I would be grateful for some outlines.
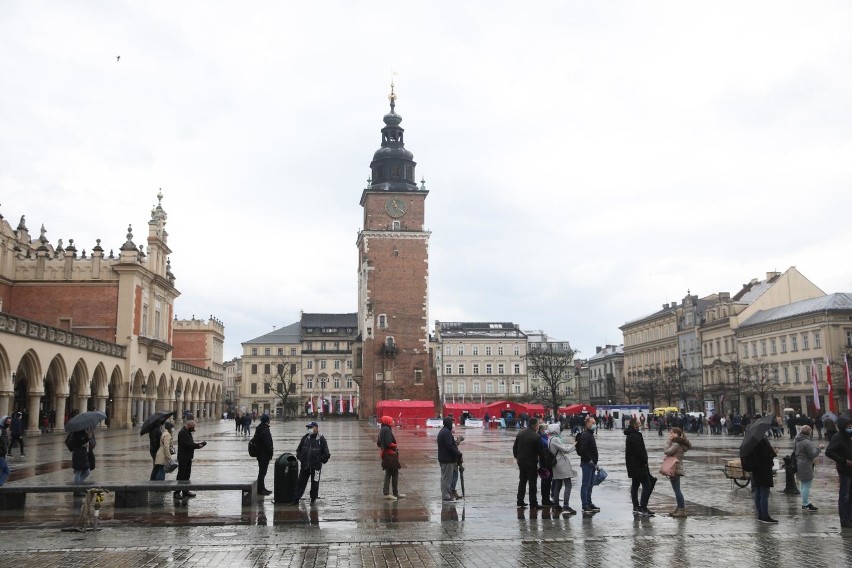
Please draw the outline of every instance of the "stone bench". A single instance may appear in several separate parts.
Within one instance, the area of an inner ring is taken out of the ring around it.
[[[15,482],[0,486],[0,506],[4,509],[24,509],[28,493],[56,493],[79,492],[92,488],[106,489],[115,495],[115,508],[143,506],[147,504],[149,492],[198,491],[241,491],[243,505],[251,505],[257,497],[256,480],[239,482],[174,481],[176,480],[160,481],[141,480],[133,482],[121,482],[88,484],[58,483]]]

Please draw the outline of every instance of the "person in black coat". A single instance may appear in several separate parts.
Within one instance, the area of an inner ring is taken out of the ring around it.
[[[591,496],[594,484],[595,472],[597,468],[598,457],[598,453],[595,436],[595,432],[597,428],[596,420],[592,415],[586,418],[584,431],[581,433],[576,452],[581,457],[581,469],[582,473],[581,488],[581,496],[582,508],[584,513],[592,513],[600,511],[600,508],[593,504]]]
[[[835,461],[839,480],[839,487],[838,510],[842,528],[852,529],[852,423],[848,418],[840,417],[836,421],[837,431],[832,437],[828,447],[825,452],[826,457]]]
[[[528,427],[523,429],[517,434],[513,447],[513,455],[517,462],[519,473],[519,480],[517,492],[517,507],[525,507],[524,496],[528,486],[530,505],[531,510],[541,508],[537,501],[537,470],[541,444],[541,440],[537,432],[538,426],[538,419],[533,418],[529,420]]]
[[[648,510],[647,505],[656,480],[652,478],[649,468],[647,451],[644,442],[639,423],[636,419],[630,419],[628,427],[624,430],[625,440],[625,460],[628,477],[632,480],[630,492],[634,515],[643,517],[654,516],[654,513]],[[638,495],[638,489],[641,483],[642,489],[641,500]]]
[[[767,523],[778,523],[769,514],[769,507],[768,503],[770,488],[774,486],[773,470],[774,459],[778,451],[771,446],[770,442],[764,437],[751,453],[752,470],[751,475],[755,508],[758,520]]]
[[[454,475],[458,475],[458,465],[462,459],[462,454],[458,449],[457,445],[452,433],[453,424],[454,422],[452,416],[448,416],[443,419],[443,427],[440,431],[437,437],[437,447],[438,459],[441,470],[441,492],[443,501],[454,501],[453,491],[452,487]]]
[[[268,414],[263,414],[260,419],[260,423],[255,431],[254,440],[256,441],[258,449],[257,455],[258,467],[257,490],[258,494],[263,495],[270,495],[272,492],[265,488],[265,477],[267,473],[269,464],[274,454],[273,440],[271,434],[269,422],[270,418]]]
[[[176,476],[176,480],[181,481],[189,481],[191,476],[191,469],[195,450],[206,446],[206,442],[195,443],[193,437],[193,433],[196,428],[196,422],[190,419],[179,432],[178,437],[177,450],[178,472]],[[184,491],[174,491],[174,498],[178,499],[196,497],[195,493],[186,490]]]
[[[306,425],[308,432],[301,440],[296,449],[296,456],[300,463],[300,473],[292,504],[297,506],[307,486],[308,478],[311,482],[310,499],[313,504],[317,498],[322,466],[330,459],[330,453],[326,440],[318,431],[318,423],[312,421]]]

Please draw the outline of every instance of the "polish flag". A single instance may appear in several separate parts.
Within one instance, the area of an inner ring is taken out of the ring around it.
[[[342,395],[341,395],[338,402],[338,409],[340,414],[343,414],[344,412],[344,404]]]
[[[354,395],[350,394],[349,401],[349,411],[350,413],[353,412],[353,396]]]
[[[309,413],[312,414],[314,413],[314,408],[313,397],[311,396],[309,400]]]
[[[318,400],[318,411],[321,415],[323,412],[324,408],[324,399],[321,397],[319,397]]]
[[[847,399],[847,409],[852,409],[852,380],[850,380],[850,371],[849,366],[848,359],[846,355],[844,355],[844,369],[846,385]]]
[[[814,405],[816,410],[820,410],[821,406],[819,398],[818,380],[817,371],[817,367],[812,359],[811,370],[814,393]]]
[[[828,391],[829,403],[829,410],[836,414],[837,412],[837,406],[836,402],[834,398],[833,387],[831,372],[830,363],[826,357],[826,378]]]

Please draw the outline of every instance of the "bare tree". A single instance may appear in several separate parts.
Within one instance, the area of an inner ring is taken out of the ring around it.
[[[568,348],[553,349],[553,344],[549,343],[542,347],[529,350],[526,356],[528,370],[540,380],[542,392],[538,393],[546,403],[552,407],[554,416],[558,413],[559,405],[568,400],[571,382],[575,380],[575,369],[573,361],[575,354],[579,352]]]
[[[640,388],[639,384],[640,380],[637,374],[630,370],[625,377],[623,389],[627,404],[633,404],[634,399],[638,397]]]
[[[296,394],[301,365],[298,358],[284,355],[280,355],[275,366],[275,373],[262,378],[265,393],[274,395],[279,401],[282,411],[282,418],[287,418],[295,415],[295,410],[298,406],[298,401],[290,400],[290,395]]]
[[[761,407],[759,412],[764,413],[768,408],[768,404],[767,400],[777,389],[779,385],[777,374],[777,369],[772,367],[768,362],[760,358],[752,358],[748,364],[742,366],[741,374],[746,391],[755,395],[759,398]]]
[[[738,354],[733,354],[724,359],[721,358],[714,360],[713,365],[725,371],[727,376],[724,382],[715,389],[722,395],[726,396],[731,402],[732,412],[740,412],[740,402],[746,386],[742,371],[742,366]],[[720,410],[724,413],[724,407]]]

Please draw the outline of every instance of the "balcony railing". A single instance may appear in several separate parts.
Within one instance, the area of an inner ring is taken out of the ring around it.
[[[22,318],[0,313],[0,332],[12,334],[93,352],[116,357],[125,358],[126,348],[120,345],[93,338]]]

